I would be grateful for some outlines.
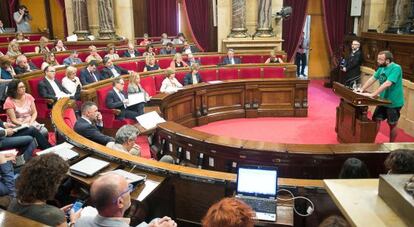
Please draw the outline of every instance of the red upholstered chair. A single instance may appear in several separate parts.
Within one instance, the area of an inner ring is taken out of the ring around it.
[[[40,39],[43,35],[44,34],[32,34],[27,36],[26,37],[31,41],[39,41]]]
[[[28,84],[29,86],[30,92],[29,92],[35,99],[36,108],[38,113],[38,118],[43,119],[49,118],[50,113],[50,109],[48,109],[47,104],[49,104],[53,103],[53,100],[41,98],[39,95],[38,90],[38,86],[39,82],[44,78],[42,77],[38,77],[36,78],[35,78],[28,80]]]
[[[64,121],[69,127],[73,129],[75,124],[77,120],[76,115],[73,108],[69,108],[64,111],[63,116]]]
[[[36,52],[35,51],[35,47],[38,45],[36,44],[32,44],[24,45],[20,44],[20,49],[22,53]]]
[[[78,52],[78,57],[83,61],[81,62],[85,62],[85,60],[90,53],[88,52],[90,51],[86,51],[82,52]]]
[[[129,61],[127,62],[115,62],[115,64],[125,69],[130,70],[137,71],[138,67],[138,65],[136,61]]]
[[[155,81],[156,92],[159,93],[162,83],[162,81],[165,79],[165,75],[163,74],[158,74],[160,75],[155,75],[153,76]]]
[[[172,60],[172,58],[162,58],[158,60],[158,65],[161,67],[159,68],[165,69],[169,67]]]
[[[55,52],[55,57],[57,61],[61,64],[63,64],[64,59],[70,56],[70,53],[61,53],[57,52],[56,54]]]
[[[219,68],[218,78],[219,80],[223,80],[238,79],[238,69],[236,68]]]
[[[187,73],[189,73],[188,71],[185,71],[181,72],[176,72],[175,75],[176,79],[183,85],[184,85],[184,78]]]
[[[103,59],[104,57],[107,53],[106,50],[98,50],[97,52]]]
[[[8,50],[8,46],[7,45],[5,46],[0,47],[0,51],[4,54],[6,54]]]
[[[263,70],[263,78],[285,78],[284,69],[284,67],[264,67]]]
[[[218,65],[221,61],[221,60],[220,56],[202,56],[201,58],[200,56],[200,61],[202,65]]]
[[[0,43],[8,43],[9,41],[9,37],[7,36],[0,36]]]
[[[144,70],[145,64],[145,60],[138,60],[137,62],[138,72],[142,72]]]
[[[263,63],[264,61],[262,60],[262,56],[258,55],[246,55],[244,56],[240,56],[242,64],[243,63]]]
[[[43,62],[43,56],[41,55],[38,55],[30,57],[30,61],[39,69],[40,69]],[[59,63],[61,63],[64,61],[60,62],[59,60]]]
[[[203,70],[198,73],[201,75],[203,82],[205,82],[217,80],[218,76],[217,77],[218,73],[216,69],[209,69],[207,70]]]
[[[241,79],[248,79],[257,78],[261,78],[260,73],[260,68],[256,67],[252,68],[240,68],[239,77]]]
[[[123,57],[125,52],[126,52],[126,49],[124,48],[120,49],[117,49],[116,53],[121,57]]]
[[[148,140],[147,136],[143,135],[141,135],[137,137],[136,144],[138,144],[141,148],[141,153],[140,157],[149,159],[151,158],[151,154],[148,142]]]
[[[140,81],[141,86],[142,86],[147,93],[151,96],[154,96],[157,92],[155,91],[157,91],[154,77],[153,76],[149,76],[147,77],[142,77]]]
[[[104,87],[97,90],[97,104],[98,108],[102,115],[103,121],[103,127],[106,128],[119,128],[126,124],[132,124],[136,123],[131,119],[127,119],[119,120],[114,117],[120,113],[120,111],[119,110],[113,109],[108,109],[106,106],[105,99],[106,101],[106,96],[109,90],[112,89],[112,85],[111,85]]]
[[[161,47],[154,47],[154,51],[156,55],[157,53],[157,56],[160,52]]]
[[[136,49],[142,54],[146,51],[146,47],[144,46],[138,46]]]

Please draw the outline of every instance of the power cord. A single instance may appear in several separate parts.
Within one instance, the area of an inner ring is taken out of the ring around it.
[[[303,199],[309,202],[311,206],[309,206],[307,210],[307,214],[303,214],[297,211],[294,205],[293,206],[294,212],[300,216],[305,217],[310,216],[314,211],[315,207],[313,202],[309,199],[303,196],[297,196],[295,197],[293,193],[291,191],[284,189],[280,189],[276,192],[278,193],[284,191],[282,192],[286,192],[291,195],[291,198],[286,198],[288,199],[277,197],[277,200],[285,201],[289,201],[299,199]]]

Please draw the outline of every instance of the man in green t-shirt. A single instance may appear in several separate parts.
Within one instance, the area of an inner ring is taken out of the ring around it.
[[[379,125],[381,121],[387,119],[387,122],[390,128],[390,142],[394,142],[397,134],[397,128],[396,128],[400,115],[400,111],[404,103],[403,89],[402,80],[402,71],[401,66],[393,62],[393,54],[389,51],[382,51],[378,54],[377,61],[379,68],[375,73],[363,86],[359,92],[364,92],[368,88],[376,81],[378,80],[381,86],[372,93],[360,93],[363,95],[370,97],[375,97],[379,95],[379,97],[386,100],[391,101],[391,104],[383,106],[377,106],[373,115],[372,119],[377,122],[377,130],[379,130]]]

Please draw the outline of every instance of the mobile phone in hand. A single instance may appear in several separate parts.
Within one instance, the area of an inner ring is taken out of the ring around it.
[[[82,200],[78,200],[73,204],[72,208],[75,213],[83,207],[84,202]]]

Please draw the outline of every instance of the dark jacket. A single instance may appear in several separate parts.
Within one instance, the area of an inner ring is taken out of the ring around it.
[[[28,72],[26,68],[23,68],[17,65],[14,69],[16,74],[22,74]],[[29,64],[31,70],[35,70],[39,69],[32,63],[31,62],[27,63]]]
[[[231,64],[230,59],[227,57],[225,57],[222,62],[223,65]],[[241,59],[236,57],[232,58],[234,59],[235,64],[241,64]]]
[[[82,85],[85,85],[96,82],[95,79],[87,69],[88,68],[83,68],[80,72],[80,81]],[[101,76],[98,71],[96,71],[92,74],[94,74],[98,81],[101,80]]]
[[[193,78],[191,73],[189,73],[185,75],[184,80],[184,85],[189,85],[193,84]],[[199,83],[203,82],[201,77],[199,73],[196,74],[197,82]]]
[[[39,94],[42,98],[49,99],[53,99],[55,102],[57,99],[56,95],[51,85],[47,79],[45,78],[44,78],[39,82],[38,86],[38,90]],[[67,94],[70,94],[70,92],[65,89],[58,80],[55,79],[55,81],[57,85],[61,91]]]
[[[74,130],[79,134],[87,138],[88,139],[100,144],[105,145],[109,142],[114,141],[114,138],[111,137],[103,134],[101,131],[102,128],[94,124],[90,124],[89,122],[82,118],[79,118],[76,122],[74,126]]]
[[[360,49],[354,53],[351,52],[351,53],[345,61],[346,73],[345,85],[350,86],[351,86],[354,81],[358,82],[361,73],[360,68],[363,59],[362,58],[362,54]]]
[[[101,80],[111,78],[115,77],[114,76],[112,72],[108,67],[104,67],[101,71]],[[119,66],[115,65],[114,66],[115,70],[121,75],[123,75],[128,74],[128,70],[125,69]]]
[[[124,53],[124,57],[131,57],[130,53],[126,50]],[[142,55],[141,54],[139,51],[135,50],[134,55],[135,53],[135,57]]]

